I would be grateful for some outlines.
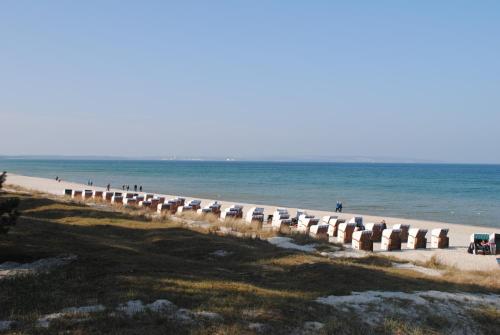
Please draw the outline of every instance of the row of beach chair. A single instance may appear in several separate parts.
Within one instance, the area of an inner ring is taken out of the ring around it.
[[[270,222],[273,229],[289,228],[296,223],[296,231],[318,238],[327,239],[336,238],[338,242],[345,244],[351,244],[354,249],[373,251],[373,242],[380,242],[382,250],[392,251],[401,249],[401,243],[407,243],[407,249],[418,249],[427,247],[426,229],[412,228],[406,224],[398,224],[388,229],[385,223],[371,223],[363,224],[363,217],[357,216],[346,222],[337,216],[326,216],[321,219],[309,214],[304,210],[297,210],[296,216],[292,218],[287,209],[277,208],[273,213]],[[221,211],[221,205],[216,201],[202,208],[200,200],[192,200],[187,204],[185,198],[178,197],[171,199],[167,199],[163,196],[145,193],[117,192],[89,190],[74,190],[66,189],[63,194],[76,198],[99,198],[115,204],[144,207],[162,213],[174,214],[192,212],[202,215],[209,214],[216,216],[222,221],[230,219],[241,219],[250,224],[257,223],[261,228],[265,219],[264,208],[254,207],[249,210],[244,218],[243,206],[236,204]],[[431,234],[431,248],[445,248],[449,247],[448,229],[432,229]]]

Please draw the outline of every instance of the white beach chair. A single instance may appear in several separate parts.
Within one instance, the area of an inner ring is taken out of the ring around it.
[[[152,202],[149,200],[145,200],[138,203],[139,208],[140,207],[145,208],[151,208],[152,206]]]
[[[382,234],[381,246],[381,250],[391,251],[396,250],[401,250],[401,237],[400,239],[401,230],[399,229],[385,229]]]
[[[125,205],[130,206],[137,205],[137,201],[136,198],[123,198],[123,205]]]
[[[365,226],[365,230],[367,230],[372,231],[372,235],[371,237],[372,241],[376,242],[380,242],[382,237],[382,233],[384,229],[384,224],[382,223],[367,223]]]
[[[188,204],[188,206],[189,206],[195,211],[196,211],[201,208],[201,202],[200,200],[196,200],[195,199],[191,200]]]
[[[92,198],[97,199],[103,199],[103,194],[104,192],[102,191],[94,190],[92,196]]]
[[[81,198],[83,193],[83,191],[81,190],[72,190],[72,192],[71,197],[74,198]]]
[[[427,235],[428,229],[412,228],[409,231],[407,246],[408,249],[415,249],[426,248],[427,244],[426,233]]]
[[[93,191],[91,190],[84,190],[82,193],[82,198],[86,199],[91,198],[92,198],[93,194]]]
[[[105,191],[102,196],[103,200],[108,201],[110,202],[112,197],[114,194],[114,192]]]
[[[309,215],[303,214],[299,216],[299,219],[297,227],[297,231],[302,232],[307,234],[309,231],[310,226],[319,224],[319,219]]]
[[[262,223],[264,220],[264,208],[256,207],[252,207],[247,213],[246,218],[245,216],[245,221],[250,224],[250,223],[255,222],[257,221]]]
[[[394,226],[393,224],[393,229],[400,229],[401,231],[400,237],[402,243],[406,243],[408,240],[410,225],[408,224],[395,224]]]
[[[221,205],[216,201],[215,201],[204,207],[197,210],[197,213],[200,215],[204,215],[211,214],[216,216],[220,216],[220,211]]]
[[[177,208],[177,213],[180,214],[185,212],[189,212],[194,210],[192,206],[188,205],[183,205],[185,206],[181,206]]]
[[[116,194],[112,196],[111,201],[112,204],[122,204],[123,202],[123,196],[121,195],[116,195]]]
[[[329,225],[324,223],[317,223],[319,224],[311,225],[309,228],[309,235],[314,238],[323,239],[328,239],[328,231]]]
[[[154,196],[154,194],[148,193],[144,193],[143,196],[144,196],[144,200],[148,200],[153,198]]]
[[[438,248],[442,249],[450,247],[449,246],[449,239],[448,235],[449,229],[445,228],[437,228],[431,230],[431,248]]]
[[[334,221],[338,220],[338,216],[323,216],[321,221],[322,223],[330,225],[330,222],[334,222]]]
[[[220,216],[220,220],[223,221],[230,218],[235,219],[241,219],[243,214],[243,206],[241,205],[232,205],[231,207],[227,208],[222,212]]]
[[[338,242],[345,244],[347,243],[351,243],[352,239],[352,235],[356,227],[356,223],[347,223],[343,222],[345,223],[340,223],[338,226],[338,234],[337,238]]]
[[[172,211],[172,207],[170,203],[166,202],[162,203],[159,203],[157,206],[157,212],[160,213],[171,213]]]
[[[357,231],[353,232],[352,237],[352,245],[353,249],[360,250],[369,251],[373,251],[372,231],[368,230],[363,230],[365,231]]]
[[[274,229],[279,229],[284,225],[288,225],[288,227],[291,223],[290,216],[287,210],[279,208],[274,211],[273,213],[272,226]]]
[[[343,222],[343,220],[331,218],[328,222],[329,227],[328,230],[328,236],[333,237],[337,237],[338,235],[338,230],[339,224]]]
[[[201,208],[196,211],[197,213],[197,214],[201,215],[205,215],[210,214],[212,213],[212,209],[211,208],[203,207],[205,208]]]

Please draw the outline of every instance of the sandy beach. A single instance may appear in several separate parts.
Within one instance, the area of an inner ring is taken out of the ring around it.
[[[466,270],[474,270],[487,271],[499,269],[500,257],[492,255],[493,256],[472,255],[467,253],[466,249],[469,243],[471,233],[487,233],[498,232],[499,228],[489,227],[471,226],[440,222],[365,215],[360,215],[353,213],[336,213],[306,209],[308,213],[320,217],[328,215],[337,215],[341,218],[347,220],[354,216],[363,216],[365,223],[385,221],[390,228],[395,224],[408,224],[412,227],[428,229],[427,241],[430,245],[430,230],[434,228],[449,228],[450,249],[429,249],[409,250],[403,246],[401,251],[384,252],[380,250],[380,244],[375,242],[374,253],[383,254],[411,261],[418,261],[425,262],[435,255],[442,263]],[[51,179],[8,174],[7,185],[15,185],[30,190],[42,192],[54,195],[62,195],[65,188],[105,190],[105,187],[91,186],[64,181],[59,182]],[[264,207],[266,215],[271,214],[277,206],[237,203],[244,206],[244,212],[253,207]],[[234,202],[218,200],[223,209],[234,204]],[[157,194],[170,198],[181,196],[189,200],[194,198],[183,195],[177,195]],[[196,198],[202,201],[202,207],[214,200]],[[296,208],[287,208],[291,214],[295,213]],[[121,193],[122,189],[111,189]]]

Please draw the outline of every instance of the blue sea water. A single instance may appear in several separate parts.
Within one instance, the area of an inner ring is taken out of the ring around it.
[[[114,188],[124,184],[143,185],[145,191],[262,204],[323,210],[334,210],[336,201],[343,201],[345,211],[368,214],[430,220],[477,225],[500,227],[500,165],[405,164],[329,163],[252,162],[166,161],[105,160],[68,160],[0,159],[0,169],[19,174],[51,178],[58,176],[64,180],[85,183],[91,178],[96,186],[111,183]]]

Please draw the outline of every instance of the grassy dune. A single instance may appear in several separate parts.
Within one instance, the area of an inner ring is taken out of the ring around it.
[[[479,274],[461,273],[450,269],[443,277],[433,278],[411,271],[392,268],[390,259],[374,256],[361,259],[330,259],[316,255],[278,248],[260,239],[219,236],[204,229],[190,229],[181,223],[169,219],[153,220],[144,211],[122,210],[50,198],[34,194],[23,194],[21,204],[22,215],[16,227],[6,236],[0,236],[0,263],[6,261],[26,262],[63,254],[74,254],[79,257],[77,261],[48,273],[0,280],[0,320],[21,320],[21,325],[11,333],[29,333],[52,334],[64,331],[70,334],[105,333],[122,334],[236,334],[254,334],[247,324],[254,322],[266,324],[268,334],[288,334],[308,321],[319,321],[325,323],[322,333],[366,334],[370,332],[383,334],[404,333],[420,334],[439,333],[444,322],[433,319],[432,314],[418,328],[388,315],[382,326],[369,330],[357,325],[355,316],[313,301],[320,296],[349,294],[353,291],[382,290],[409,292],[423,290],[500,293],[500,283],[497,274]],[[35,328],[34,323],[40,315],[56,312],[66,307],[102,304],[111,308],[127,301],[137,299],[149,303],[158,299],[168,299],[180,307],[198,311],[216,312],[223,317],[222,321],[210,320],[187,325],[147,312],[130,319],[98,312],[91,320],[76,323],[69,320],[62,320],[52,323],[49,329]],[[218,250],[230,252],[227,257],[217,257],[210,254]],[[489,314],[480,313],[479,317],[488,319]],[[491,319],[498,315],[491,312]]]

